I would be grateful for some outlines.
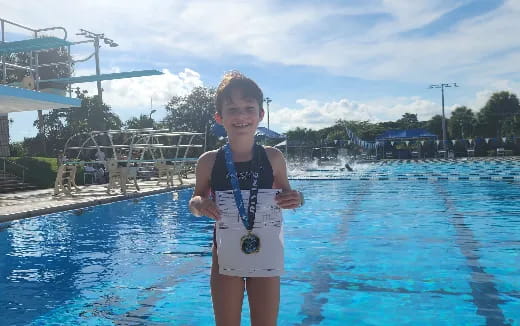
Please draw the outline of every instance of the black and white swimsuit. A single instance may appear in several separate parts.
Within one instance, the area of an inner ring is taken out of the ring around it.
[[[224,149],[220,148],[217,152],[211,175],[210,185],[213,196],[215,191],[225,191],[233,189],[230,181],[230,177],[226,166]],[[255,143],[255,150],[258,150],[259,168],[259,177],[258,181],[259,185],[259,189],[272,189],[274,180],[273,170],[264,147]],[[244,162],[234,162],[235,167],[239,181],[240,189],[243,190],[250,190],[251,186],[251,167],[252,161],[248,161]],[[214,229],[213,241],[216,248],[216,229]]]
[[[212,192],[219,191],[232,190],[229,174],[226,167],[225,156],[223,148],[220,148],[217,153],[214,165],[212,171],[210,184]],[[272,189],[274,179],[272,167],[267,156],[267,154],[263,146],[256,144],[255,150],[260,149],[258,150],[259,168],[259,189]],[[250,190],[251,186],[251,167],[252,161],[248,161],[246,162],[234,162],[241,190]]]

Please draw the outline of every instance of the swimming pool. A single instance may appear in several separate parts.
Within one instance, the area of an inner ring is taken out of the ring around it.
[[[513,180],[399,180],[391,177],[387,180],[294,180],[290,183],[307,194],[306,209],[285,212],[286,272],[283,277],[279,325],[520,325],[520,183]],[[206,219],[192,217],[185,207],[192,190],[182,191],[100,206],[80,212],[67,212],[22,220],[0,226],[0,313],[4,325],[32,324],[151,325],[208,325],[213,323],[209,284],[209,277],[212,224]],[[404,164],[370,165],[363,167],[391,175],[416,173],[421,166],[412,162]],[[243,325],[249,324],[249,310],[244,304]],[[431,171],[451,170],[448,162],[439,165]],[[499,169],[498,163],[481,163],[485,169]]]

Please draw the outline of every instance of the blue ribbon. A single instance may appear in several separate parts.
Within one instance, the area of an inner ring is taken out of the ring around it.
[[[239,215],[246,229],[250,232],[253,228],[256,211],[258,189],[259,169],[258,165],[259,161],[257,153],[257,145],[255,144],[253,148],[253,158],[251,168],[251,186],[250,191],[248,212],[246,212],[236,170],[233,161],[231,149],[229,142],[223,147],[224,151],[226,164],[237,208],[239,212]]]

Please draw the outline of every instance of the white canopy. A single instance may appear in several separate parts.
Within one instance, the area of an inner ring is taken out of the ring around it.
[[[286,146],[287,142],[287,140],[285,140],[273,146],[275,147],[279,147]]]
[[[0,85],[0,114],[4,114],[12,112],[58,109],[62,108],[79,107],[81,106],[81,100],[53,94],[43,93],[26,89],[8,86]]]

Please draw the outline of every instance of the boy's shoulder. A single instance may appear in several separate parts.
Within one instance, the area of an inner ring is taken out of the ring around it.
[[[276,148],[275,147],[267,146],[263,146],[263,147],[268,155],[281,156],[279,155],[283,156],[282,152]]]
[[[276,165],[282,162],[284,159],[283,153],[281,151],[274,147],[268,146],[263,146],[267,155],[268,158],[272,165]]]
[[[213,151],[208,151],[204,153],[200,156],[198,160],[198,164],[207,164],[212,163],[215,161],[218,150],[211,150]]]

